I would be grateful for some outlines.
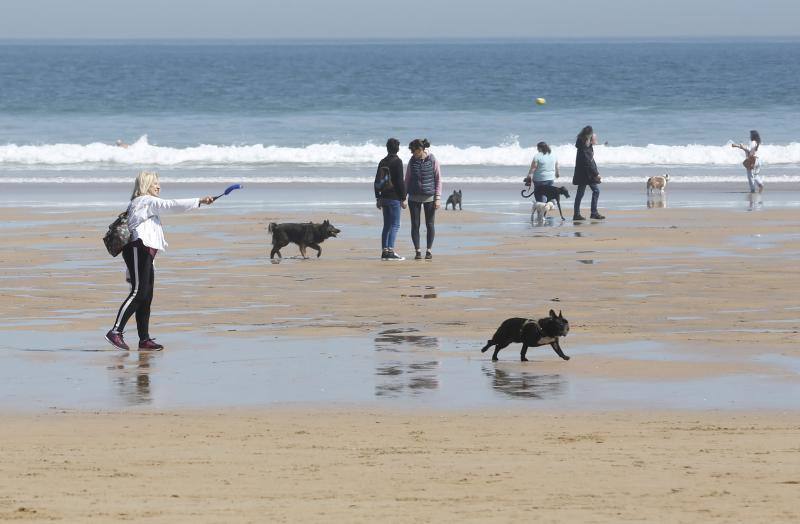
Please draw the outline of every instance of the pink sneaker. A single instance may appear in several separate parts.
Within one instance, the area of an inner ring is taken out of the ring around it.
[[[148,339],[143,341],[140,341],[138,346],[139,350],[159,351],[163,349],[163,345],[156,343],[154,339]]]
[[[112,330],[111,330],[105,335],[105,339],[111,344],[118,349],[123,350],[130,350],[129,346],[124,342],[123,338],[122,333],[118,333]]]

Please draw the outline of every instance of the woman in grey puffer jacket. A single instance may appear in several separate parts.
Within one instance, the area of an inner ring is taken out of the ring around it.
[[[408,194],[408,206],[410,211],[412,240],[416,252],[415,260],[422,259],[419,235],[421,212],[424,207],[427,237],[426,261],[432,259],[431,249],[433,245],[435,233],[435,210],[440,208],[440,199],[442,187],[439,161],[426,150],[431,146],[427,139],[415,139],[408,145],[412,155],[407,166],[405,178],[405,183]]]

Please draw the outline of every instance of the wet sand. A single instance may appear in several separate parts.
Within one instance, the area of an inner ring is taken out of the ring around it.
[[[324,243],[321,259],[267,262],[267,222],[313,218],[296,212],[231,214],[211,209],[166,219],[170,250],[158,259],[152,333],[168,347],[166,353],[147,355],[112,352],[102,338],[127,290],[121,262],[106,255],[99,239],[110,219],[107,211],[0,208],[3,238],[0,269],[3,347],[0,351],[0,440],[0,519],[204,521],[325,520],[523,520],[612,522],[631,520],[790,522],[797,519],[800,340],[797,209],[742,206],[737,209],[667,209],[613,210],[605,223],[529,225],[526,213],[440,212],[434,261],[389,263],[378,260],[376,212],[327,215],[344,233]],[[562,345],[573,360],[562,361],[548,348],[531,349],[532,363],[519,363],[518,345],[502,350],[498,365],[478,350],[504,317],[545,315],[550,308],[563,311],[572,328]],[[407,217],[397,244],[409,255]]]

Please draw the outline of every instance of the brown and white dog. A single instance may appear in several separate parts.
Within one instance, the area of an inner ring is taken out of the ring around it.
[[[654,176],[647,179],[646,186],[647,194],[648,196],[652,194],[657,190],[662,196],[665,192],[665,190],[670,177],[668,173],[666,173],[662,176]]]

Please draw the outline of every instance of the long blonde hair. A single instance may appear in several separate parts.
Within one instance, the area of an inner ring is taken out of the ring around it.
[[[131,196],[131,200],[144,195],[148,194],[151,187],[158,179],[158,173],[153,171],[141,171],[136,178],[133,192]]]

